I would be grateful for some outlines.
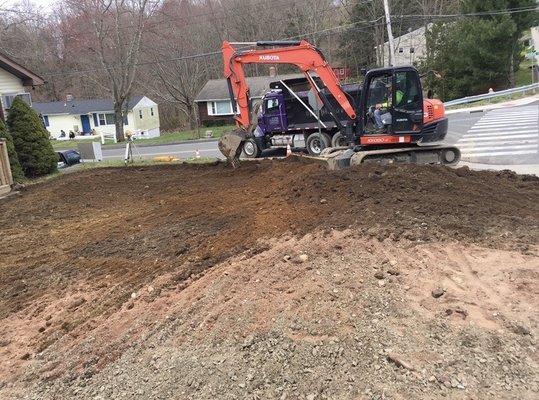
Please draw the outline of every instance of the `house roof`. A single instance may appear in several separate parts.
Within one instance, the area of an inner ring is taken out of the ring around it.
[[[68,102],[64,101],[48,102],[33,102],[32,107],[39,113],[43,115],[64,114],[76,115],[87,114],[95,112],[114,112],[113,99],[85,99],[83,100],[73,100]],[[145,96],[133,96],[128,103],[128,110],[130,110],[142,100]]]
[[[200,102],[220,100],[226,100],[230,99],[228,90],[227,81],[224,79],[212,79],[206,83],[195,99],[195,102]],[[250,89],[250,94],[251,98],[261,98],[269,88],[269,84],[276,81],[295,78],[304,77],[304,74],[284,74],[286,75],[250,77],[246,78],[247,83]]]
[[[24,67],[19,64],[4,54],[0,52],[0,68],[1,68],[14,75],[21,79],[24,86],[37,86],[42,85],[46,82],[43,78]]]

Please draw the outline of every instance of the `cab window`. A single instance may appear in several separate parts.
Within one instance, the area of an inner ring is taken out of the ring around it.
[[[389,100],[390,92],[388,88],[392,85],[391,79],[393,77],[390,75],[375,76],[370,82],[368,89],[367,100],[367,107],[375,106],[376,104],[380,104],[391,102],[391,98]]]
[[[266,112],[270,112],[277,111],[279,108],[279,100],[275,98],[274,99],[270,99],[266,100]]]
[[[422,108],[422,97],[420,91],[420,87],[417,74],[412,71],[404,71],[395,73],[395,106],[409,111],[417,110]]]

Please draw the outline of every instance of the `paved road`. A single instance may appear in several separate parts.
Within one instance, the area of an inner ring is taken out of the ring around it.
[[[223,158],[217,147],[217,141],[204,141],[206,142],[188,143],[169,145],[145,146],[135,145],[133,152],[135,159],[139,154],[144,158],[153,158],[157,156],[165,156],[169,155],[184,159],[195,157],[197,148],[201,157],[216,157]],[[103,155],[104,159],[124,159],[125,148],[109,148],[103,147]]]
[[[509,165],[539,164],[539,101],[525,106],[506,108],[501,108],[479,113],[459,113],[450,115],[449,131],[446,141],[460,148],[463,161],[480,164]]]
[[[498,109],[482,112],[463,112],[449,115],[449,131],[446,139],[446,143],[458,145],[462,152],[462,161],[469,163],[476,163],[484,165],[539,165],[539,101],[525,106]],[[136,150],[145,158],[152,158],[158,156],[169,155],[184,159],[194,157],[197,149],[202,157],[208,157],[223,158],[218,150],[216,141],[209,142],[187,143],[146,147],[138,146]],[[124,155],[124,149],[118,148],[103,148],[104,159],[122,159]],[[264,152],[264,156],[274,156],[283,154],[280,149]],[[519,172],[527,169],[518,168]]]

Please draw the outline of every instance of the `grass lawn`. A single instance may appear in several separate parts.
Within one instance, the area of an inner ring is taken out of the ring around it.
[[[507,95],[479,101],[451,106],[446,107],[448,110],[452,110],[464,108],[468,108],[477,106],[481,106],[500,103],[512,100],[520,99],[521,98],[531,96],[533,92],[529,91],[525,93],[516,93],[511,95]]]
[[[82,143],[99,142],[101,138],[97,137],[95,139],[73,140],[51,140],[52,145],[54,150],[59,150],[77,148],[77,143]],[[106,139],[105,143],[105,147],[107,145],[113,144],[115,143],[111,140]]]
[[[159,137],[148,139],[139,139],[136,143],[140,145],[147,144],[167,144],[199,139],[205,138],[205,131],[212,131],[213,135],[213,138],[219,138],[224,133],[234,129],[234,125],[229,125],[227,126],[221,126],[206,128],[201,128],[198,130],[179,131],[170,133],[162,133]],[[78,141],[74,140],[68,141],[70,140],[61,141],[55,140],[51,141],[54,149],[56,150],[76,148],[78,142],[91,142],[90,138]],[[114,144],[113,140],[106,140],[104,147]],[[100,137],[96,137],[93,141],[99,141]]]
[[[530,68],[532,64],[532,60],[525,59],[520,63],[519,70],[515,72],[515,86],[517,87],[532,84],[532,73]]]

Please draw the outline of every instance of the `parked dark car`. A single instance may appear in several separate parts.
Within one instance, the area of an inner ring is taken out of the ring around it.
[[[58,156],[58,168],[64,168],[77,164],[81,162],[81,158],[79,153],[75,150],[72,149],[68,150],[64,150],[58,151],[56,152]]]

